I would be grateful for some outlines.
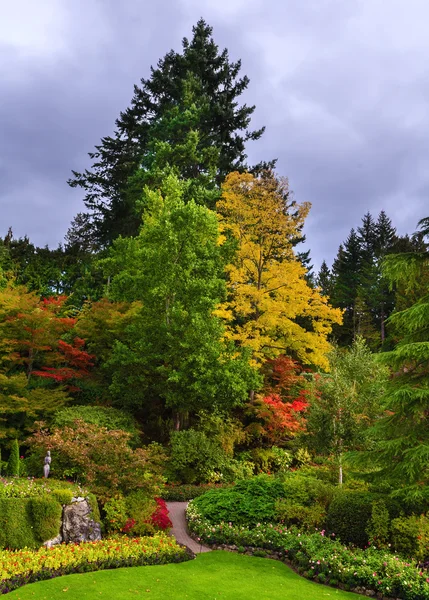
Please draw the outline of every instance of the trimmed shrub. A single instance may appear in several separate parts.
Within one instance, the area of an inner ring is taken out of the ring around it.
[[[316,502],[326,508],[332,500],[335,490],[335,486],[314,477],[303,475],[300,473],[292,473],[284,476],[283,483],[284,495],[287,500],[292,503],[304,506],[311,506]]]
[[[9,460],[7,464],[7,474],[10,476],[19,476],[20,459],[19,450],[19,445],[16,439],[12,441],[10,453]]]
[[[58,535],[61,526],[62,508],[60,504],[55,499],[47,498],[34,498],[30,500],[30,516],[34,532],[34,536],[38,546]]]
[[[71,490],[67,489],[53,489],[51,493],[52,497],[56,500],[62,505],[66,505],[71,504],[73,496],[73,492]]]
[[[60,505],[55,499],[45,498],[0,498],[0,548],[18,549],[26,547],[33,548],[39,547],[43,542],[56,536],[60,530],[62,509]]]
[[[368,538],[367,529],[372,513],[372,504],[376,498],[374,495],[364,492],[339,492],[334,498],[329,506],[326,523],[326,527],[330,532],[334,532],[344,543],[350,543],[362,547],[368,545]]]

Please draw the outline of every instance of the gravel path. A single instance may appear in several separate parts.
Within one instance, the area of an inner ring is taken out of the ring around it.
[[[210,551],[211,549],[195,541],[189,536],[187,526],[185,515],[185,512],[188,502],[166,502],[169,513],[169,516],[172,522],[173,526],[170,533],[177,541],[177,542],[186,546],[196,554]]]

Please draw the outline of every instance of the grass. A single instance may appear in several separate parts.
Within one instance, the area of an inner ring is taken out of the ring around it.
[[[28,585],[8,594],[6,600],[76,600],[115,599],[126,600],[144,597],[153,600],[311,600],[350,600],[362,598],[362,596],[313,583],[299,576],[284,564],[275,560],[244,556],[222,551],[215,551],[197,556],[196,560],[178,564],[127,568],[83,574],[70,575]]]

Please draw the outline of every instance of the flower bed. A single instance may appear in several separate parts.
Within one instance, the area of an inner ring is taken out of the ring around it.
[[[192,556],[185,548],[180,546],[170,537],[164,534],[158,534],[153,537],[131,539],[126,537],[108,539],[97,542],[88,542],[76,545],[65,545],[55,546],[49,549],[44,548],[34,551],[27,549],[15,551],[0,550],[0,593],[6,593],[25,584],[68,574],[86,572],[123,567],[164,564],[189,560]]]
[[[369,548],[365,550],[348,548],[331,538],[326,537],[323,531],[311,534],[305,534],[277,525],[262,524],[256,527],[235,526],[229,523],[212,524],[201,516],[194,505],[190,503],[187,513],[189,527],[192,533],[206,544],[229,544],[242,551],[247,547],[262,548],[280,552],[282,557],[296,567],[301,574],[316,581],[363,593],[370,590],[380,595],[407,600],[429,600],[429,573],[418,569],[412,564],[385,551]]]

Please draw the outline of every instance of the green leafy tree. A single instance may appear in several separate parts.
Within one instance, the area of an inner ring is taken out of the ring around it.
[[[73,187],[81,187],[85,192],[84,202],[89,212],[72,226],[75,230],[82,226],[86,235],[91,230],[90,238],[102,246],[108,245],[120,234],[124,236],[135,235],[140,225],[141,216],[135,202],[141,198],[141,187],[137,183],[142,180],[148,184],[147,178],[156,180],[156,171],[167,163],[179,171],[181,177],[213,182],[213,177],[219,185],[230,171],[247,169],[245,147],[247,141],[260,139],[264,128],[254,131],[248,129],[255,106],[239,105],[239,98],[249,85],[249,78],[240,76],[241,61],[231,62],[227,50],[220,51],[212,38],[212,29],[202,18],[193,29],[192,39],[183,38],[181,53],[170,51],[152,70],[150,78],[141,80],[141,86],[136,85],[130,107],[119,115],[114,135],[105,137],[89,156],[93,161],[92,167],[82,173],[74,172],[69,184]]]
[[[329,374],[316,379],[316,388],[306,416],[307,422],[306,444],[315,451],[334,455],[338,463],[340,485],[342,481],[343,452],[365,446],[365,433],[381,410],[380,403],[387,377],[387,369],[379,365],[363,339],[358,335],[349,350],[337,349],[331,354],[330,361],[331,369]]]
[[[252,385],[258,386],[259,378],[250,367],[246,356],[223,340],[223,323],[212,313],[225,294],[223,250],[216,214],[191,200],[185,203],[183,197],[189,183],[170,176],[164,181],[162,193],[146,190],[147,213],[139,236],[135,238],[119,238],[114,244],[109,258],[103,262],[105,272],[112,276],[109,297],[116,301],[141,302],[141,306],[127,328],[126,339],[116,342],[107,366],[113,371],[111,391],[117,402],[133,410],[140,408],[152,398],[159,398],[175,415],[177,429],[187,413],[210,407],[228,408],[244,402]]]

